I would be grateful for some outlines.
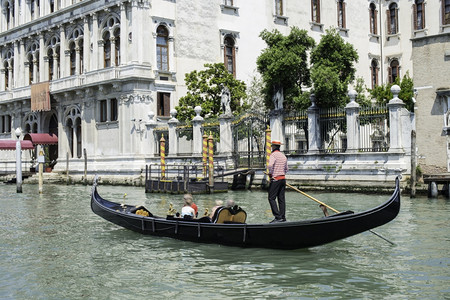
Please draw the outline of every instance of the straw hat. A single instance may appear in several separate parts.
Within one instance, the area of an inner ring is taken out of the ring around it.
[[[271,143],[273,145],[281,145],[284,144],[280,142],[282,141],[276,140],[272,140]]]

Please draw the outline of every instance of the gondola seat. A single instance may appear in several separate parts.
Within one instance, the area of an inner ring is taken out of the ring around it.
[[[153,214],[149,211],[143,206],[139,206],[137,207],[131,208],[129,212],[132,213],[142,215],[148,217],[153,217]]]
[[[219,208],[216,212],[215,214],[216,218],[213,217],[212,222],[215,223],[221,224],[238,223],[245,223],[247,215],[245,211],[241,208],[236,205],[236,206],[230,208],[226,207]]]

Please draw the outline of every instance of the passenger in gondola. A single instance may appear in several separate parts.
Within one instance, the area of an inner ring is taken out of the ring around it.
[[[226,206],[227,208],[231,208],[235,206],[235,201],[232,199],[228,199],[226,202]]]
[[[223,201],[221,200],[217,200],[215,201],[216,205],[212,208],[210,216],[211,220],[212,219],[217,209],[218,209],[223,206]]]
[[[195,211],[193,207],[192,209],[192,199],[188,198],[185,198],[184,201],[184,205],[182,208],[181,213],[181,217],[185,218],[185,216],[187,216],[193,218],[195,217]]]
[[[198,206],[193,202],[193,198],[191,194],[185,194],[183,198],[184,198],[185,202],[187,200],[185,199],[190,199],[191,203],[191,207],[193,208],[195,212],[194,216],[197,217],[198,215]]]

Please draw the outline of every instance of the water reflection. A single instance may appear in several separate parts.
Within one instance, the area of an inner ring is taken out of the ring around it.
[[[36,186],[25,185],[23,194],[17,196],[14,186],[0,186],[0,200],[3,205],[0,211],[0,243],[2,247],[0,254],[0,299],[164,299],[168,298],[251,299],[281,298],[286,299],[333,299],[348,298],[371,299],[377,298],[402,299],[427,298],[431,299],[442,298],[448,293],[450,240],[447,228],[450,206],[448,200],[420,198],[413,200],[403,197],[400,215],[392,222],[375,230],[397,243],[394,247],[368,232],[340,241],[314,248],[289,251],[261,249],[246,249],[216,245],[200,244],[141,235],[116,226],[90,212],[89,199],[90,187],[76,186],[45,186],[45,194],[39,197]],[[101,196],[120,202],[126,192],[125,202],[145,206],[156,214],[165,215],[170,203],[181,209],[182,199],[181,195],[145,194],[142,188],[99,186]],[[199,195],[194,198],[202,213],[205,207],[212,207],[216,198],[232,198],[249,212],[249,222],[268,222],[271,218],[265,192],[255,191],[212,195]],[[388,195],[332,194],[313,192],[313,196],[340,210],[362,211],[379,204],[387,199]],[[288,220],[323,217],[316,203],[290,191],[287,195]]]

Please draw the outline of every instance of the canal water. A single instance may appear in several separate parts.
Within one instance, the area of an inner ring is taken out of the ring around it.
[[[450,299],[450,233],[449,229],[450,201],[443,198],[431,199],[422,196],[412,200],[404,195],[400,214],[394,221],[376,229],[376,232],[395,242],[393,246],[369,232],[311,249],[289,250],[248,249],[208,244],[200,244],[142,235],[121,228],[104,220],[90,211],[90,186],[44,185],[44,195],[38,195],[38,185],[23,185],[23,194],[17,194],[15,185],[0,185],[0,299],[381,299]],[[99,186],[99,192],[104,198],[144,206],[156,214],[165,216],[170,203],[181,210],[181,195],[145,194],[142,187]],[[201,214],[205,207],[212,208],[215,199],[233,199],[248,212],[248,222],[267,222],[272,219],[265,193],[261,191],[242,191],[223,194],[194,196]],[[309,192],[316,198],[341,211],[347,210],[362,211],[384,202],[390,195],[337,194]],[[295,192],[287,192],[287,220],[322,217],[322,213],[316,203]]]

